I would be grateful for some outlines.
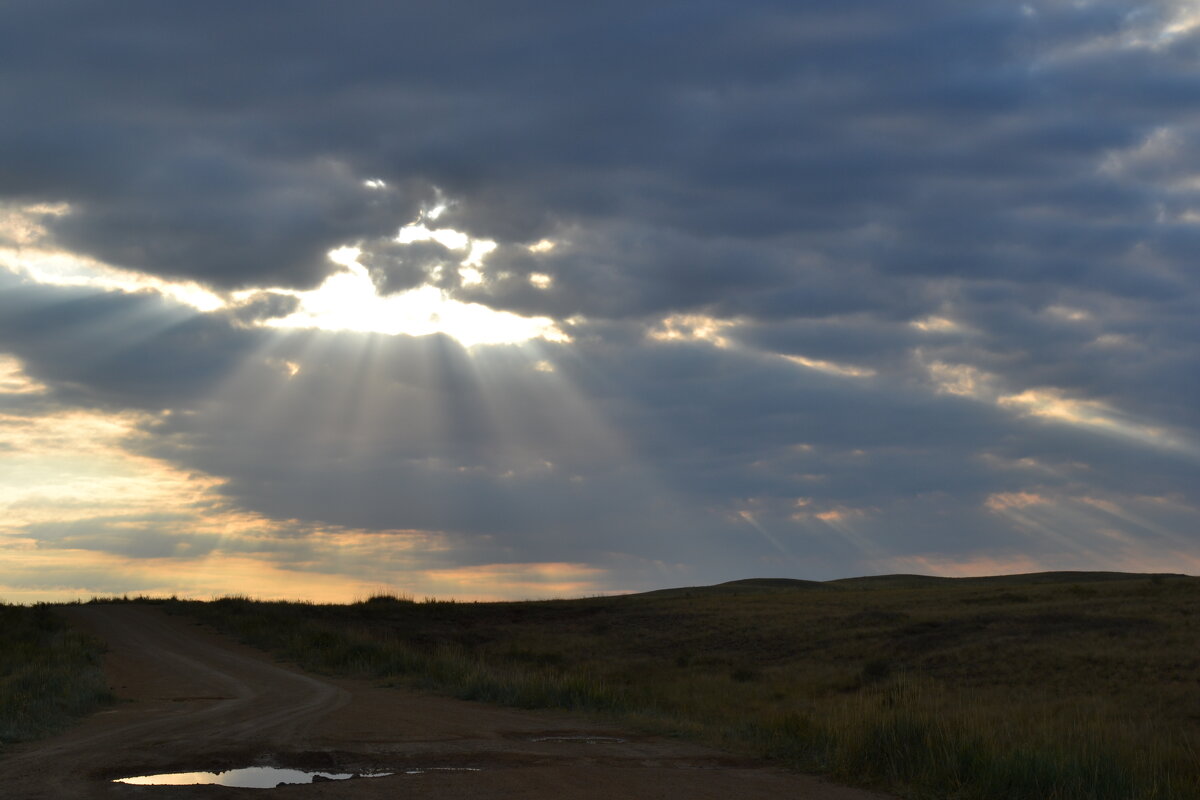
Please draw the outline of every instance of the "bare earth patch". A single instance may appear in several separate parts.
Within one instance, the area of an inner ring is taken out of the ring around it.
[[[885,796],[838,786],[684,742],[610,729],[596,722],[556,712],[514,710],[372,686],[369,682],[314,677],[191,623],[142,605],[95,605],[65,609],[75,623],[109,643],[105,669],[121,702],[57,737],[21,746],[0,758],[0,795],[17,800],[96,798],[207,798],[251,796],[279,798],[505,798],[601,800],[652,798],[879,800]],[[209,786],[153,787],[112,783],[116,778],[155,773],[223,770],[263,765],[342,773],[393,772],[392,776],[280,787],[272,790]]]

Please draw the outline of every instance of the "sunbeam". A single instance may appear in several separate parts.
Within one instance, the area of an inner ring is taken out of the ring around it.
[[[518,343],[536,338],[564,342],[569,338],[553,321],[545,317],[524,317],[511,312],[495,310],[481,304],[458,301],[436,285],[425,285],[382,297],[367,270],[357,260],[360,250],[349,247],[330,252],[331,259],[344,268],[329,276],[320,287],[310,291],[270,290],[297,299],[300,307],[292,314],[267,321],[267,325],[277,328],[312,328],[334,331],[354,331],[416,336],[445,333],[466,346]],[[489,250],[474,248],[462,263],[471,273],[473,280],[482,280],[477,266]]]

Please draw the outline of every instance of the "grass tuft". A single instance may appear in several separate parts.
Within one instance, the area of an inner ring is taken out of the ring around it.
[[[0,746],[42,737],[57,732],[78,716],[84,715],[113,700],[102,674],[100,663],[102,648],[99,642],[72,630],[46,606],[15,606],[0,603]]]

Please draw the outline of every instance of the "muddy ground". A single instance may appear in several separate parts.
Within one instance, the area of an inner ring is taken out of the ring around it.
[[[15,748],[0,757],[0,797],[16,800],[96,798],[391,798],[640,800],[646,798],[769,800],[881,800],[884,796],[842,787],[688,743],[613,729],[598,722],[557,712],[506,709],[308,674],[181,618],[171,617],[149,606],[98,605],[67,608],[73,622],[109,643],[105,668],[120,702],[57,737]],[[391,771],[393,776],[261,789],[209,786],[136,786],[111,782],[114,778],[153,773],[221,770],[262,764],[343,773]]]

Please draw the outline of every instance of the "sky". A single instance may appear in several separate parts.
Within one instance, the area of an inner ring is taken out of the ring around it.
[[[355,600],[380,592],[466,600],[584,596],[761,577],[822,579],[899,572],[957,576],[1057,570],[1200,571],[1200,8],[1189,0],[923,0],[379,2],[163,3],[153,0],[8,0],[0,10],[0,596],[14,603],[127,593]]]

